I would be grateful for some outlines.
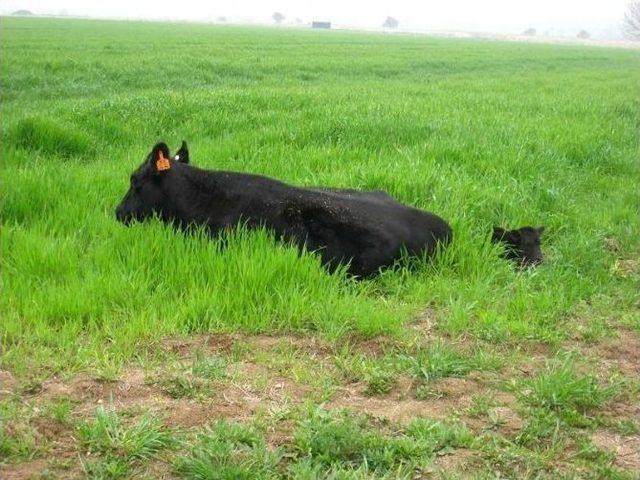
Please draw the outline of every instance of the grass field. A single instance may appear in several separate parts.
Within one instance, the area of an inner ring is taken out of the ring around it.
[[[0,460],[9,478],[337,478],[637,478],[640,467],[640,193],[640,52],[610,49],[441,39],[415,36],[150,23],[1,18],[2,161],[0,338],[2,350]],[[372,280],[354,281],[341,274],[327,274],[315,257],[275,243],[267,232],[236,231],[226,246],[198,235],[185,236],[155,221],[126,228],[115,221],[114,209],[128,187],[128,177],[157,140],[165,140],[174,148],[187,139],[195,166],[264,174],[295,184],[386,190],[401,201],[441,214],[454,227],[454,243],[430,263],[406,262]],[[515,226],[546,225],[543,247],[547,262],[534,271],[518,271],[502,260],[489,238],[493,225]]]

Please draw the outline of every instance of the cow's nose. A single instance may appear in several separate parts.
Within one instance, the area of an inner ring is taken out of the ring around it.
[[[120,222],[126,225],[128,225],[129,224],[131,220],[131,216],[127,214],[122,206],[118,206],[115,211],[116,219]]]

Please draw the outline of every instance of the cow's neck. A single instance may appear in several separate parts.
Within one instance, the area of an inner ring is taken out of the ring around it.
[[[202,224],[209,223],[213,213],[222,214],[229,203],[229,197],[217,172],[204,170],[189,166],[184,164],[180,169],[180,181],[176,183],[175,191],[173,192],[174,202],[172,202],[174,206],[171,216],[181,223],[191,223]]]

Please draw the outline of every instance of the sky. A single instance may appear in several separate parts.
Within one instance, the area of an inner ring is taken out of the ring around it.
[[[98,1],[76,0],[0,0],[0,13],[10,13],[21,8],[42,14],[67,14],[96,17],[113,17],[207,21],[223,16],[230,22],[247,22],[270,23],[273,12],[278,11],[284,13],[287,22],[297,19],[305,23],[314,20],[330,20],[336,25],[366,28],[378,28],[388,15],[399,20],[401,28],[407,30],[431,30],[517,34],[528,28],[535,28],[539,34],[575,36],[576,31],[587,29],[594,37],[617,38],[621,35],[619,28],[629,0],[383,0],[229,0],[207,1],[185,0],[176,1],[154,0],[120,0]]]

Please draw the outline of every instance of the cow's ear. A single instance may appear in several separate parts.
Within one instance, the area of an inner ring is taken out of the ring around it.
[[[542,235],[545,230],[545,227],[543,226],[541,226],[537,228],[537,231],[539,235]]]
[[[494,241],[498,241],[502,240],[505,235],[506,231],[503,228],[494,226],[493,229],[492,240]]]
[[[189,153],[187,145],[185,141],[182,141],[181,147],[180,148],[176,153],[174,157],[174,161],[178,161],[187,164],[189,163]]]
[[[163,173],[171,168],[170,155],[168,147],[164,142],[160,142],[154,146],[149,157],[149,162],[151,169],[157,173]]]

